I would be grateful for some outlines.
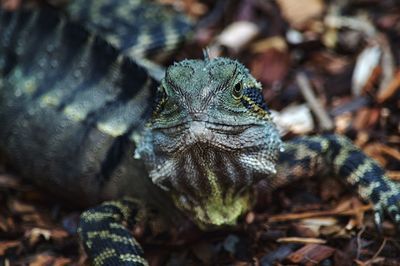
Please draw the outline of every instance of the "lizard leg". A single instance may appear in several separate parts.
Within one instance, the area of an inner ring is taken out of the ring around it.
[[[144,258],[142,249],[138,243],[127,229],[126,226],[131,226],[135,221],[140,205],[132,199],[125,198],[118,201],[110,201],[88,210],[81,214],[78,232],[88,255],[91,260],[93,265],[97,266],[112,265],[142,266],[148,264]]]
[[[338,135],[321,135],[323,136],[305,137],[300,137],[286,143],[285,151],[281,153],[277,167],[277,177],[271,181],[272,188],[278,187],[304,177],[310,177],[331,172],[345,182],[355,188],[362,199],[373,202],[375,213],[375,221],[377,225],[381,224],[383,212],[387,212],[396,223],[400,224],[400,184],[389,179],[385,174],[383,169],[372,159],[367,156],[345,137]]]

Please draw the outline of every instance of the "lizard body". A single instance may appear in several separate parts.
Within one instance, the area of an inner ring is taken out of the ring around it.
[[[151,108],[157,83],[146,71],[131,59],[122,55],[113,47],[97,36],[90,34],[77,24],[61,19],[53,12],[42,10],[37,12],[22,11],[15,13],[3,12],[1,17],[2,21],[1,73],[2,77],[1,109],[0,120],[2,125],[1,136],[1,149],[6,158],[25,176],[30,176],[41,186],[76,204],[87,206],[100,201],[131,193],[123,191],[132,182],[138,184],[133,189],[132,194],[146,196],[145,191],[153,187],[150,181],[141,177],[145,171],[142,162],[133,158],[132,154],[135,147],[134,139],[144,126],[144,122],[151,113]],[[52,121],[58,121],[57,126],[51,125]],[[62,149],[65,142],[70,144]],[[42,147],[46,147],[46,152],[42,152]],[[161,197],[160,202],[167,201]]]
[[[157,57],[157,55],[167,53],[172,50],[189,35],[192,29],[192,23],[188,18],[179,13],[173,11],[150,1],[142,0],[99,0],[89,2],[84,4],[80,1],[71,1],[66,7],[66,11],[70,19],[85,26],[90,32],[99,35],[112,45],[119,48],[120,52],[136,59],[146,56]]]
[[[150,205],[173,218],[187,216],[204,229],[234,224],[238,217],[250,209],[254,202],[254,187],[262,178],[267,180],[271,190],[300,178],[314,176],[327,171],[334,172],[346,183],[354,187],[362,198],[374,202],[376,219],[380,223],[382,211],[387,211],[396,222],[400,222],[400,186],[389,180],[379,166],[355,147],[344,137],[333,135],[299,138],[284,144],[281,140],[261,95],[261,86],[243,65],[236,61],[224,58],[181,61],[169,67],[160,85],[141,67],[119,50],[81,27],[44,10],[37,12],[0,12],[0,151],[21,174],[62,197],[87,207],[106,199],[115,199],[122,196],[133,196],[136,200],[111,201],[86,211],[81,215],[80,234],[86,248],[95,265],[146,265],[140,246],[121,224],[134,222],[143,205]]]

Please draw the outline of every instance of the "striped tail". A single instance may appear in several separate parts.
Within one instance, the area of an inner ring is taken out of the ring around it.
[[[81,216],[78,232],[87,253],[95,266],[113,265],[124,266],[139,266],[148,265],[143,256],[143,251],[139,244],[124,225],[128,227],[132,226],[138,215],[140,208],[139,204],[134,200],[126,198],[122,200],[106,202],[97,207],[85,211]]]
[[[323,173],[332,172],[339,178],[356,189],[361,198],[365,200],[373,203],[375,211],[375,220],[378,225],[382,222],[382,216],[383,212],[388,213],[395,222],[400,223],[400,184],[391,180],[385,175],[384,171],[375,161],[364,154],[361,150],[356,147],[345,137],[338,135],[322,135],[324,136],[304,137],[298,138],[286,143],[286,150],[280,155],[278,169],[278,176],[270,182],[272,187],[277,187],[301,178],[315,176]]]

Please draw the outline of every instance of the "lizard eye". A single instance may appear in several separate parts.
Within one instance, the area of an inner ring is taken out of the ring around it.
[[[234,86],[233,90],[233,94],[234,98],[238,99],[241,98],[242,94],[242,90],[243,86],[241,82],[239,82]]]

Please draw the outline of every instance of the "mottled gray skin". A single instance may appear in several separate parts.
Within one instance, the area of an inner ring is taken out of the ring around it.
[[[245,105],[242,101],[251,101],[244,92],[248,88],[261,95],[261,87],[244,66],[236,61],[224,58],[200,60],[184,60],[169,67],[158,92],[159,102],[145,130],[142,142],[136,152],[144,159],[152,181],[170,194],[176,205],[201,225],[234,224],[238,216],[249,209],[253,201],[254,195],[252,188],[260,179],[275,174],[275,164],[282,145],[278,132],[267,111],[254,105],[255,110]]]

